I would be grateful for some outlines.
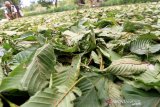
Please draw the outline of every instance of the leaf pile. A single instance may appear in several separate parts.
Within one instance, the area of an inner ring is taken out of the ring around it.
[[[3,39],[0,49],[1,62],[0,75],[0,97],[1,95],[0,105],[7,104],[12,107],[22,106],[23,107],[130,107],[135,105],[145,107],[159,107],[160,103],[160,23],[160,4],[150,3],[145,4],[141,4],[121,6],[114,6],[112,7],[83,10],[79,10],[29,17],[19,19],[0,25],[1,30],[0,35]]]

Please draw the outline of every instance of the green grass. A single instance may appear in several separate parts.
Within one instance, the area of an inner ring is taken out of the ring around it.
[[[65,11],[78,9],[80,8],[76,5],[66,5],[64,6],[59,7],[55,8],[51,8],[43,11],[38,12],[36,11],[25,12],[25,16],[31,16],[43,14],[52,13]]]

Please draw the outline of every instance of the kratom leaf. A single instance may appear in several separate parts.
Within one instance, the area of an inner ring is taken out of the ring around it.
[[[82,92],[82,96],[77,98],[77,100],[75,102],[75,107],[82,107],[83,104],[83,107],[101,107],[100,103],[98,99],[98,97],[95,86],[93,84],[88,78],[86,78],[81,81],[80,82],[78,85],[78,86]]]
[[[43,35],[39,34],[39,36],[38,34],[36,38],[39,43],[43,46],[45,44],[46,40],[46,39]]]
[[[140,55],[147,54],[149,53],[149,49],[151,45],[151,42],[149,40],[145,40],[141,39],[143,40],[139,40],[131,42],[131,46],[130,51],[132,52]]]
[[[79,80],[78,79],[78,78],[80,71],[81,56],[79,55],[77,56],[76,56],[72,59],[72,63],[70,67],[64,71],[55,73],[52,74],[52,85],[51,87],[55,89],[55,88],[58,89],[58,94],[57,92],[58,98],[56,100],[56,107],[61,107],[65,106],[68,107],[72,107],[75,105],[71,103],[71,102],[76,99],[76,98],[73,92],[75,92],[74,89],[75,91],[75,86]]]
[[[96,74],[95,75],[91,73],[87,73],[83,75],[85,78],[79,82],[78,86],[81,90],[82,92],[82,96],[78,98],[76,99],[78,100],[75,100],[76,107],[81,107],[82,104],[85,107],[99,107],[108,106],[107,101],[111,99],[114,100],[119,99],[123,99],[121,93],[120,88],[121,87],[117,85],[110,80],[109,80],[103,76]],[[112,103],[111,107],[115,107],[117,105],[113,104]],[[116,104],[120,107],[122,107],[121,104]],[[89,102],[91,103],[88,103]]]
[[[30,56],[30,55],[34,53],[38,47],[32,47],[30,48],[20,52],[17,54],[13,56],[13,60],[15,60],[20,63],[21,63],[27,60]]]
[[[157,45],[153,45],[149,48],[149,52],[154,53],[158,52],[160,49],[160,44],[155,44]]]
[[[107,73],[111,73],[115,75],[126,76],[135,74],[139,74],[147,70],[149,65],[149,64],[141,62],[142,61],[139,61],[131,59],[123,58],[125,59],[121,59],[113,61],[112,63],[106,70]]]
[[[53,77],[51,81],[52,81],[51,84],[53,84],[49,87],[52,87],[53,90],[49,89],[48,91],[48,89],[44,91],[39,92],[32,97],[31,98],[26,104],[22,105],[22,107],[28,107],[28,106],[32,107],[36,107],[41,106],[46,107],[50,106],[51,107],[74,107],[73,100],[77,99],[75,98],[77,97],[73,94],[76,93],[78,94],[76,95],[81,95],[79,91],[75,86],[76,85],[79,73],[81,58],[81,56],[77,56],[73,58],[72,64],[69,69],[64,70],[66,71],[58,72],[54,72],[52,76]]]
[[[121,31],[124,29],[120,26],[113,26],[115,27],[110,27],[112,28],[108,27],[103,29],[102,31],[103,32],[99,34],[98,37],[103,37],[101,38],[110,39],[108,40],[113,39],[117,39],[121,37],[121,36],[125,34],[126,33]]]
[[[44,91],[40,91],[38,92],[28,100],[29,101],[25,103],[20,107],[54,107],[54,104],[57,103],[53,101],[57,98],[55,97],[57,97],[55,93],[54,94],[54,90],[50,89],[45,89]]]
[[[156,86],[160,87],[160,83],[159,85],[160,81],[160,79],[157,78],[158,74],[160,74],[160,70],[158,69],[160,69],[160,65],[158,64],[157,63],[154,67],[154,65],[150,65],[148,70],[143,73],[142,74],[138,76],[136,76],[132,77],[136,80],[134,81],[142,82],[144,84],[152,86]]]
[[[0,92],[14,90],[12,89],[17,89],[22,90],[22,88],[20,82],[23,77],[23,76],[25,73],[26,68],[26,64],[24,63],[22,63],[18,66],[10,73],[8,77],[4,77],[2,82],[0,86]]]
[[[96,64],[100,64],[100,60],[97,54],[93,51],[91,52],[91,56]]]
[[[56,101],[55,106],[56,107],[65,107],[63,106],[70,107],[74,107],[74,103],[73,102],[76,98],[75,94],[79,95],[78,94],[82,92],[77,92],[80,90],[75,90],[78,88],[75,87],[71,89],[72,88],[69,89],[68,87],[64,86],[57,86],[58,92],[57,94],[58,96],[55,101]]]
[[[79,55],[75,56],[72,60],[72,62],[71,66],[67,67],[68,68],[63,70],[65,71],[58,72],[60,71],[54,72],[53,71],[52,78],[52,88],[55,88],[56,86],[63,85],[70,87],[77,81],[80,71],[81,56]]]
[[[67,96],[63,99],[63,100],[67,101],[65,103],[61,103],[58,105],[56,105],[58,100],[56,100],[60,97],[55,93],[58,91],[48,88],[43,91],[40,91],[38,92],[33,96],[24,104],[20,107],[65,107],[63,106],[68,107],[73,107],[73,105],[72,101],[76,98],[74,94],[71,92],[69,92]],[[66,87],[58,87],[59,91],[62,93],[65,91]]]
[[[53,72],[55,63],[56,63],[56,56],[54,54],[54,49],[51,44],[47,44],[37,50],[34,56],[32,61],[27,68],[27,70],[21,81],[23,89],[28,91],[31,94],[33,94],[40,90],[41,90],[47,86],[48,85],[51,74]]]
[[[81,40],[79,41],[79,45],[80,51],[84,51],[86,53],[91,51],[96,48],[96,43],[95,34],[92,29],[92,32],[91,32],[87,35]]]
[[[70,46],[71,46],[76,43],[83,38],[84,34],[79,35],[79,34],[69,31],[66,31],[62,34],[64,35],[66,39],[66,43]]]
[[[20,40],[31,41],[35,41],[36,39],[36,38],[33,33],[34,32],[27,32],[23,34],[16,40]]]
[[[154,62],[160,62],[160,54],[155,54],[157,55],[152,55],[149,57],[149,61]]]
[[[108,49],[104,47],[99,47],[100,50],[104,56],[108,58],[112,61],[120,59],[122,57],[120,55],[110,49]]]
[[[144,39],[139,39],[141,40],[136,40],[132,42],[131,43],[131,49],[130,47],[131,52],[141,55],[145,54],[154,53],[158,52],[160,49],[160,44],[153,44],[150,40]]]
[[[135,31],[141,29],[145,26],[144,25],[140,23],[136,23],[128,21],[126,21],[123,26],[124,26],[124,31],[127,32],[133,32],[131,33],[137,32]]]
[[[123,105],[128,106],[135,105],[143,107],[151,107],[153,106],[158,107],[160,104],[160,98],[159,94],[156,93],[158,92],[153,92],[155,91],[149,93],[139,89],[133,87],[129,85],[124,85],[122,89],[122,92],[127,102],[128,100],[129,102],[130,103],[126,103]]]
[[[56,50],[58,50],[64,52],[71,52],[69,53],[74,52],[78,51],[78,46],[77,45],[71,46],[67,46],[62,44],[56,43],[54,43],[53,46],[55,49]]]
[[[103,106],[111,105],[109,106],[111,107],[118,107],[116,106],[121,107],[123,107],[122,104],[119,103],[119,104],[110,103],[113,101],[118,100],[123,100],[123,98],[121,92],[121,87],[104,77],[101,78],[101,80],[100,78],[98,82],[96,82],[95,86],[96,84],[96,89],[98,90],[98,94],[97,92],[99,99],[100,99]]]
[[[107,19],[103,19],[97,22],[95,25],[100,28],[105,28],[103,27],[109,26],[109,27],[117,24],[114,18],[105,18]]]
[[[0,101],[0,107],[3,107],[3,104],[1,98]]]
[[[141,89],[145,89],[143,90],[147,91],[153,88],[154,87],[150,86],[138,81],[132,81],[132,78],[126,78],[118,76],[118,78],[124,82],[124,84],[128,84],[134,87],[134,88]]]

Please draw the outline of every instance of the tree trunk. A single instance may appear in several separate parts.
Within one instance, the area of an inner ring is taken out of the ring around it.
[[[55,7],[59,6],[58,5],[58,0],[55,0]]]
[[[78,4],[85,4],[85,1],[83,0],[78,0]]]

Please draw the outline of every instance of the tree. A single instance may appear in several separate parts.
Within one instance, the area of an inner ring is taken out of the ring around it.
[[[20,1],[22,0],[8,0],[9,1],[15,5],[16,5],[20,4]],[[0,4],[3,4],[6,0],[0,0]]]
[[[78,4],[85,4],[85,0],[78,0]]]
[[[55,6],[56,8],[58,4],[58,0],[52,0],[52,1]]]
[[[42,5],[40,6],[47,7],[47,9],[51,7],[49,6],[52,6],[54,3],[56,8],[57,7],[58,1],[59,0],[39,0],[38,3]]]
[[[15,5],[19,5],[21,0],[9,0]]]

